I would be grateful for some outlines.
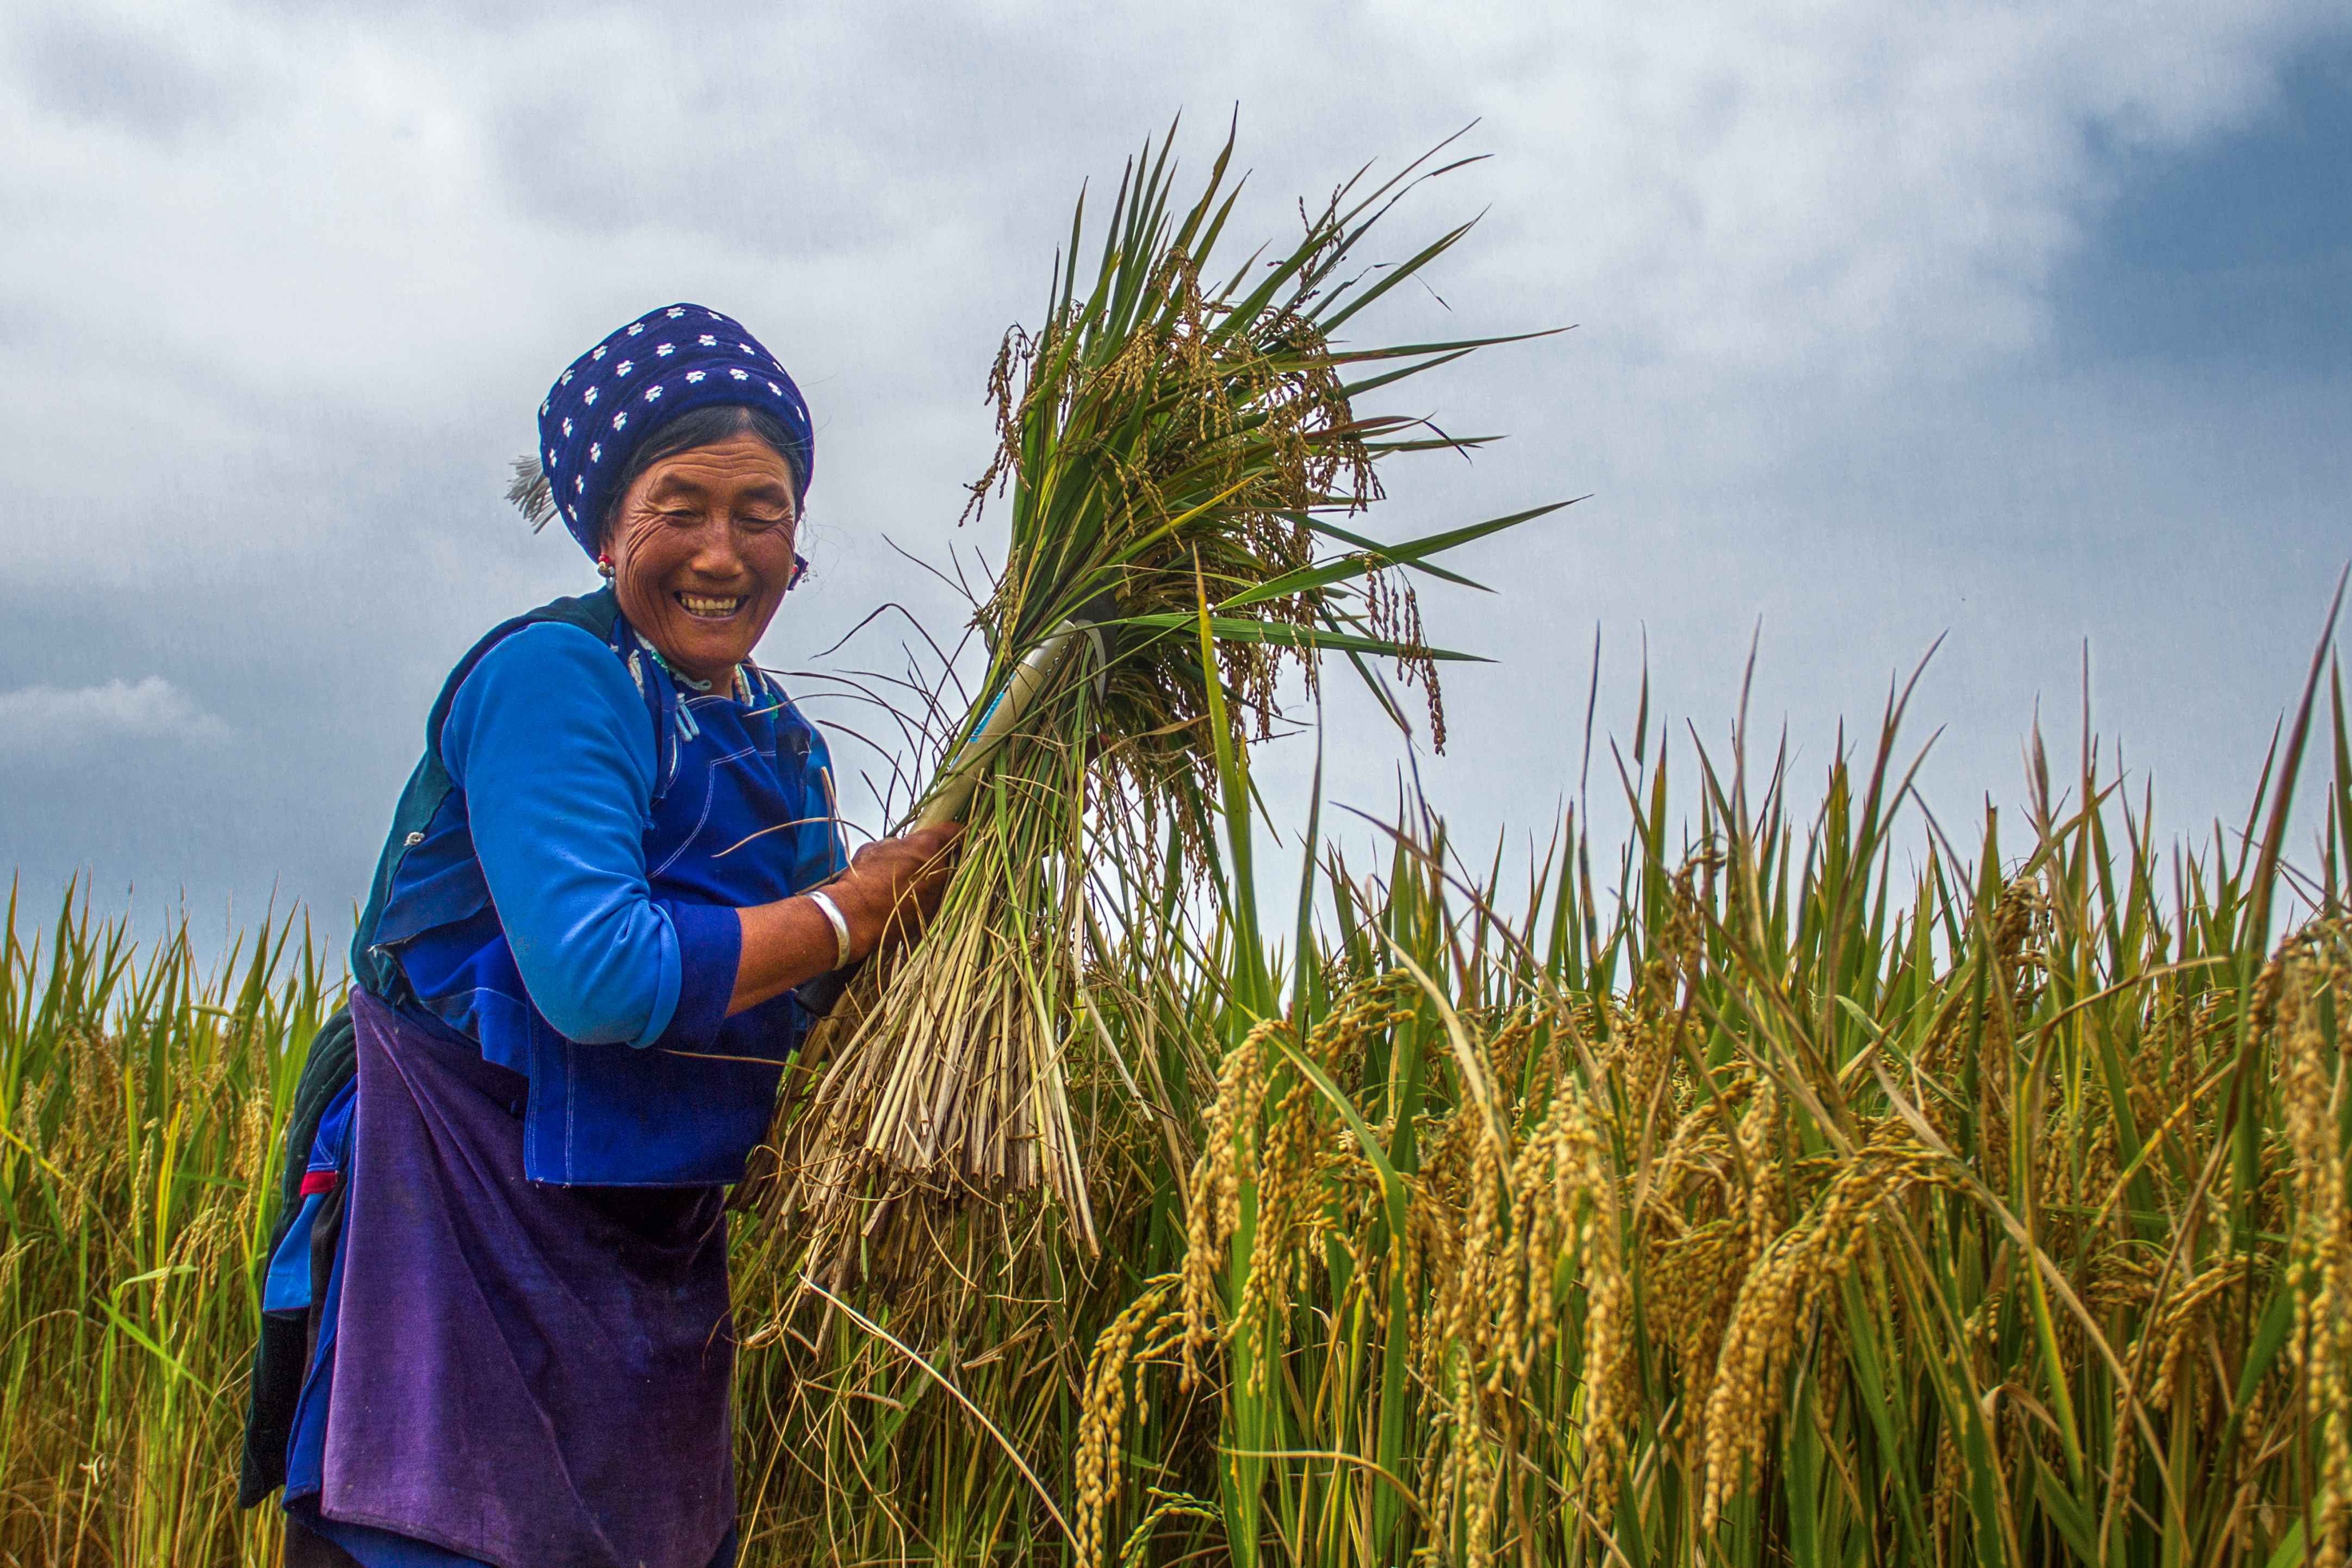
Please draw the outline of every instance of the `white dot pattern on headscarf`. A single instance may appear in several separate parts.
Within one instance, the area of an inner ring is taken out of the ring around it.
[[[776,419],[793,442],[788,452],[803,489],[813,468],[814,441],[808,409],[778,360],[735,321],[714,309],[682,303],[650,311],[610,333],[562,371],[539,412],[543,466],[557,487],[558,507],[576,538],[593,554],[594,546],[586,530],[606,509],[609,486],[618,481],[638,443],[682,413],[713,404],[737,403],[762,410]],[[622,403],[626,382],[648,364],[656,367],[634,407],[639,417],[632,429],[630,406],[614,406],[604,422],[583,418],[611,392],[614,404]],[[709,329],[667,327],[690,317]],[[606,443],[612,444],[615,463],[608,469],[602,462]],[[649,337],[648,328],[661,329],[644,348],[634,347],[634,340]]]

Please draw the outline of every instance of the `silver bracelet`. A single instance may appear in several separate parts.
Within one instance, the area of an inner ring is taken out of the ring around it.
[[[821,890],[814,890],[804,895],[817,906],[833,928],[836,940],[836,969],[845,967],[851,961],[853,946],[850,928],[844,914],[829,895]]]

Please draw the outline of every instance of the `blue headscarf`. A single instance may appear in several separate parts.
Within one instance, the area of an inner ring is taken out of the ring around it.
[[[612,496],[636,447],[668,420],[699,407],[740,403],[775,416],[792,440],[785,455],[803,499],[814,474],[814,431],[806,404],[779,360],[734,319],[701,306],[679,303],[648,312],[610,334],[561,373],[539,413],[539,457],[518,464],[512,499],[542,522],[551,509],[592,558],[598,552],[597,530]]]

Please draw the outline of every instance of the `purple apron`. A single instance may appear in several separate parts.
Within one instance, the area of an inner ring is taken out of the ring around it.
[[[312,1379],[331,1375],[318,1505],[323,1516],[435,1543],[503,1568],[707,1568],[734,1524],[730,1395],[733,1351],[720,1188],[567,1188],[523,1179],[524,1077],[484,1061],[473,1042],[405,1017],[355,988],[358,1091],[341,1261],[328,1350]]]

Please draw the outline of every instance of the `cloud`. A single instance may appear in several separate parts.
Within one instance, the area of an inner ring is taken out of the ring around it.
[[[1479,459],[1400,468],[1372,528],[1404,534],[1588,491],[1595,499],[1465,563],[1497,597],[1431,596],[1432,636],[1499,656],[1449,686],[1456,758],[1425,771],[1442,806],[1478,824],[1534,822],[1575,772],[1594,622],[1608,645],[1601,722],[1630,719],[1635,650],[1648,635],[1657,702],[1720,734],[1760,615],[1759,716],[1788,713],[1815,748],[1948,629],[1919,711],[1956,720],[1938,754],[1960,808],[2009,780],[2036,693],[2067,689],[2085,632],[2161,780],[2219,806],[2307,651],[2304,589],[2332,572],[2347,466],[2344,382],[2221,387],[2073,360],[2061,279],[2091,245],[2119,165],[2201,145],[2262,116],[2297,53],[2345,32],[2340,3],[2059,0],[1934,8],[1843,0],[1601,7],[1363,0],[1149,8],[1008,0],[949,8],[887,0],[697,14],[654,6],[99,3],[0,24],[0,582],[1,756],[89,745],[100,696],[234,729],[239,745],[192,750],[167,721],[118,726],[103,779],[14,794],[0,820],[0,867],[89,855],[204,890],[287,883],[330,909],[359,890],[441,676],[484,626],[587,579],[566,539],[530,536],[498,499],[550,377],[587,342],[655,302],[701,298],[742,319],[782,351],[814,405],[825,454],[811,517],[818,575],[762,650],[788,669],[889,598],[949,631],[961,610],[884,541],[932,560],[999,537],[952,524],[991,443],[981,383],[1005,325],[1034,319],[1080,183],[1101,214],[1124,159],[1181,109],[1186,181],[1201,174],[1235,103],[1249,186],[1230,232],[1255,244],[1371,155],[1391,167],[1477,118],[1459,150],[1494,155],[1418,193],[1391,224],[1393,246],[1485,210],[1482,226],[1377,329],[1417,337],[1580,322],[1574,335],[1489,353],[1407,389],[1408,410],[1515,438]],[[1333,791],[1377,806],[1397,751],[1377,723],[1334,727]],[[92,665],[171,674],[76,692]]]
[[[0,248],[0,322],[40,322],[40,342],[0,332],[0,371],[45,392],[22,438],[51,457],[33,476],[62,500],[81,500],[69,411],[115,407],[161,467],[193,470],[208,494],[353,425],[506,424],[520,449],[545,373],[656,296],[709,295],[810,361],[960,401],[992,332],[1034,305],[1071,194],[1185,109],[1195,159],[1238,101],[1244,162],[1259,170],[1241,223],[1274,234],[1293,194],[1323,189],[1369,154],[1394,160],[1483,115],[1465,149],[1496,155],[1428,200],[1444,212],[1493,211],[1450,275],[1484,315],[1584,323],[1583,362],[1673,392],[1696,378],[1813,382],[1864,398],[1905,376],[1960,376],[2032,350],[2047,337],[2051,275],[2077,247],[2107,180],[2096,147],[2178,147],[2255,112],[2273,88],[2279,57],[2327,16],[2305,0],[1927,8],[1792,0],[1765,6],[1661,5],[1591,16],[1548,6],[1204,5],[1180,24],[1116,7],[819,5],[675,25],[665,10],[310,15],[198,4],[174,26],[157,10],[26,27],[9,63],[28,91],[0,96],[0,196],[18,234]],[[201,98],[194,40],[236,63],[236,117],[205,120],[207,134],[126,144],[89,134],[89,103],[168,107]],[[116,571],[195,548],[275,554],[286,538],[248,510],[211,528],[136,526]]]
[[[37,684],[0,694],[0,758],[33,763],[74,761],[118,747],[211,747],[227,738],[231,727],[163,677],[152,674],[133,683],[116,678],[100,685],[76,688]]]
[[[39,102],[70,120],[121,129],[140,136],[171,141],[194,129],[219,126],[232,117],[235,100],[226,81],[166,37],[100,16],[58,15],[41,18],[26,30],[24,73]]]

